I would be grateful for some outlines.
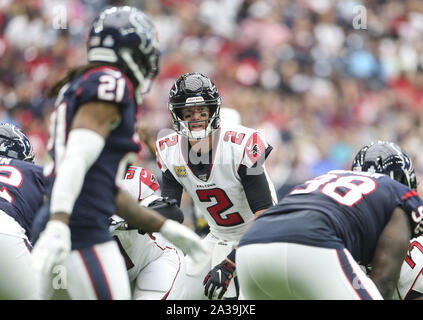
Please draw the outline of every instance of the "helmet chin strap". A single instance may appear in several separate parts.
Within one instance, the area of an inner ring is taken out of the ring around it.
[[[207,129],[211,129],[208,127],[207,128],[203,130],[195,131],[189,130],[190,132],[191,137],[189,138],[192,138],[196,140],[200,140],[205,138],[209,136],[210,134],[210,130]]]
[[[144,80],[144,76],[128,51],[129,50],[122,50],[121,49],[120,54],[122,58],[126,63],[129,68],[132,72],[136,79],[137,79],[138,83],[137,87],[134,90],[135,99],[136,99],[138,105],[142,103],[143,100],[142,89],[144,86],[145,81]]]
[[[200,140],[208,137],[211,133],[212,132],[211,127],[211,122],[210,120],[206,128],[202,130],[198,130],[194,131],[189,129],[189,126],[187,122],[181,121],[181,125],[180,134],[184,135],[186,137],[191,140]]]

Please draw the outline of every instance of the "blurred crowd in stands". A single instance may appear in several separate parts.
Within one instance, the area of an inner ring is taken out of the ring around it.
[[[101,9],[109,5],[136,5],[151,16],[156,25],[163,50],[160,73],[144,103],[140,126],[155,139],[163,128],[171,128],[170,117],[167,108],[167,99],[171,85],[183,72],[201,71],[215,81],[223,100],[223,106],[235,109],[240,113],[242,124],[262,130],[274,150],[268,158],[267,168],[277,188],[283,194],[286,186],[329,170],[349,168],[353,156],[361,146],[373,140],[391,140],[396,142],[412,156],[417,173],[423,180],[423,156],[419,155],[423,147],[423,0],[342,0],[146,0],[128,1],[84,0],[0,0],[0,120],[16,124],[26,132],[36,147],[37,162],[42,164],[47,160],[48,120],[54,101],[45,98],[44,93],[71,68],[84,63],[87,26]],[[145,146],[141,154],[142,164],[154,172],[158,170],[153,156]]]

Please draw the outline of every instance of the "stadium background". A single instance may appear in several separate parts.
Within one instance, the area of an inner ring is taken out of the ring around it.
[[[395,141],[412,156],[418,176],[423,176],[423,158],[420,154],[423,142],[423,0],[389,1],[329,0],[165,0],[122,1],[82,0],[0,0],[0,120],[18,125],[28,134],[36,149],[37,164],[45,164],[47,160],[48,123],[53,101],[45,98],[44,93],[71,68],[85,62],[85,40],[90,22],[101,9],[109,5],[135,5],[149,14],[157,27],[163,52],[160,73],[143,105],[141,125],[154,139],[162,129],[171,127],[167,104],[167,98],[171,85],[182,73],[196,71],[205,73],[216,83],[223,99],[223,106],[237,109],[244,125],[262,130],[268,141],[274,148],[267,162],[268,171],[281,196],[294,183],[332,169],[349,168],[353,156],[361,146],[378,139]],[[140,161],[144,167],[158,173],[155,159],[145,146]]]

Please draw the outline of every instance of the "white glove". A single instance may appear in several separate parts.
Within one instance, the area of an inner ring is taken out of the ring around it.
[[[38,272],[48,276],[54,266],[62,264],[70,252],[71,244],[70,230],[67,224],[57,220],[53,220],[48,222],[45,229],[41,234],[32,251],[32,267]]]
[[[173,243],[176,247],[180,248],[184,253],[190,255],[194,262],[198,263],[206,259],[209,254],[207,247],[201,240],[202,240],[197,234],[187,227],[173,220],[167,219],[162,226],[159,232],[168,240]]]

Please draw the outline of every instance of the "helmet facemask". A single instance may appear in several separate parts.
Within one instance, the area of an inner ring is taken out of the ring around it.
[[[170,111],[173,119],[173,127],[175,131],[191,140],[200,140],[205,138],[212,134],[214,131],[220,127],[220,118],[219,114],[220,110],[220,104],[209,105],[202,103],[192,103],[188,102],[188,103],[181,106],[169,106]],[[200,107],[204,106],[209,107],[209,116],[207,119],[197,120],[184,120],[182,113],[182,109],[187,108],[195,107],[196,106]],[[206,127],[202,130],[191,130],[189,126],[198,123],[203,123],[206,122]]]

